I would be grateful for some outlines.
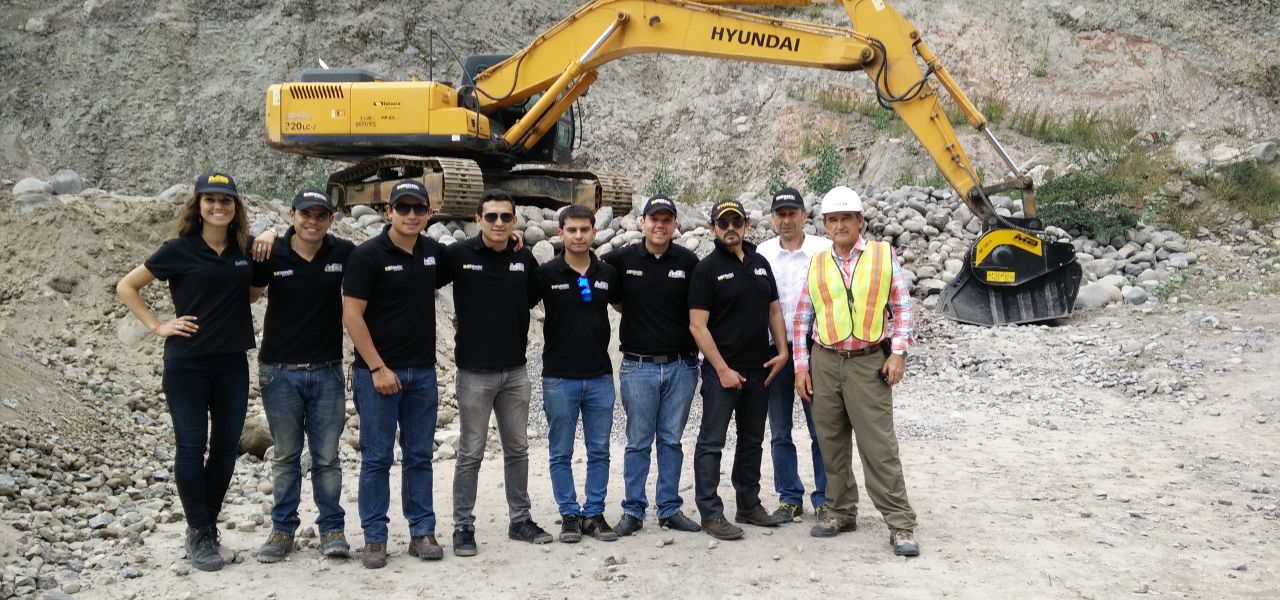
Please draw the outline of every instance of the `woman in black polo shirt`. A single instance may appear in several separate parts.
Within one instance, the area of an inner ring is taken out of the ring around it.
[[[163,384],[176,438],[175,479],[188,524],[186,547],[195,568],[212,572],[222,567],[216,522],[234,467],[247,405],[249,379],[245,351],[255,346],[249,307],[251,270],[247,249],[249,220],[232,178],[219,172],[199,176],[193,197],[187,200],[173,227],[173,238],[118,282],[117,294],[133,314],[156,335],[165,338]],[[177,317],[164,323],[149,310],[139,291],[155,280],[167,281]]]

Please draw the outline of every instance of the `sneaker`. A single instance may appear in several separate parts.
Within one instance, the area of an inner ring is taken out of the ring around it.
[[[474,527],[469,525],[464,525],[456,528],[453,533],[452,545],[454,554],[461,557],[468,557],[477,555],[477,547],[474,532]]]
[[[772,514],[769,514],[760,503],[745,511],[739,510],[735,516],[735,522],[749,524],[764,527],[775,527],[786,521]]]
[[[637,518],[632,515],[624,513],[618,523],[614,528],[615,532],[621,536],[629,536],[639,530],[643,527],[643,520]]]
[[[890,542],[893,548],[895,555],[902,556],[918,556],[919,552],[919,547],[910,529],[890,529]]]
[[[593,537],[598,540],[607,542],[616,541],[619,536],[609,525],[601,513],[588,518],[582,523],[582,532]]]
[[[276,531],[272,531],[269,536],[267,541],[259,548],[255,556],[258,561],[264,563],[273,563],[281,561],[292,551],[294,543],[294,539],[292,535]]]
[[[729,521],[722,516],[717,518],[709,520],[704,520],[701,525],[704,531],[715,538],[723,540],[733,540],[741,538],[745,532],[742,529],[728,522]]]
[[[820,523],[830,512],[830,508],[824,504],[814,508],[815,521]]]
[[[678,531],[691,532],[700,532],[703,528],[680,512],[676,512],[669,516],[659,519],[659,526]]]
[[[564,515],[562,518],[562,528],[558,540],[564,543],[575,543],[580,541],[582,536],[581,519],[580,515]]]
[[[386,542],[374,542],[364,544],[362,559],[362,563],[365,568],[372,569],[376,569],[385,567],[387,563],[387,559]]]
[[[185,545],[189,557],[194,568],[204,571],[217,571],[224,567],[224,561],[219,552],[218,533],[215,525],[211,525],[201,528],[188,528]]]
[[[434,535],[426,535],[422,536],[413,536],[409,545],[407,553],[411,556],[420,558],[424,560],[439,560],[443,558],[443,550],[437,542]]]
[[[771,514],[774,518],[781,519],[784,523],[793,521],[803,513],[803,507],[797,504],[783,503]]]
[[[536,544],[543,544],[553,542],[553,537],[548,533],[537,525],[532,519],[516,522],[512,522],[509,527],[509,538],[513,540],[526,542]]]
[[[323,556],[342,558],[349,558],[350,554],[350,547],[342,531],[338,530],[324,533],[321,537],[322,538],[320,550]]]
[[[810,534],[814,537],[827,538],[834,537],[840,533],[856,531],[856,520],[844,521],[828,510],[824,512],[822,520],[811,529]]]

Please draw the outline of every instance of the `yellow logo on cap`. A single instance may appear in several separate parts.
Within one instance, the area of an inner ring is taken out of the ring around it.
[[[229,180],[226,176],[220,175],[213,175],[208,178],[207,183],[215,183],[230,184]]]

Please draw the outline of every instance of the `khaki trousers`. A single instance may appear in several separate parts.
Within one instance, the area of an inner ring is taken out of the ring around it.
[[[842,523],[854,521],[857,513],[858,487],[852,468],[852,441],[856,442],[863,469],[867,493],[889,527],[912,530],[916,527],[916,515],[909,505],[894,427],[891,388],[880,380],[877,373],[885,361],[881,353],[844,359],[815,345],[810,363],[813,391],[812,414],[827,478],[827,505]]]

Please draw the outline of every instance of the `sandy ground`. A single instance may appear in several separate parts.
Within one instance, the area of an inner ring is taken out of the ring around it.
[[[1280,306],[1272,295],[1251,303],[1253,315],[1216,310],[1223,327],[1203,334],[1185,325],[1199,314],[1194,308],[1165,308],[1149,313],[1120,308],[1076,317],[1061,327],[1006,330],[995,340],[1025,344],[1041,338],[1065,361],[1084,354],[1100,330],[1111,340],[1127,334],[1155,343],[1144,354],[1172,353],[1193,359],[1180,373],[1192,386],[1182,395],[1135,395],[1132,386],[1103,387],[1087,372],[1057,390],[1085,409],[1056,411],[1023,403],[1016,390],[1052,384],[1027,380],[1046,361],[1044,352],[974,342],[985,330],[949,325],[922,333],[897,396],[898,423],[910,497],[919,517],[920,558],[893,557],[887,542],[887,529],[863,492],[857,531],[824,541],[808,536],[813,514],[772,531],[748,526],[744,540],[711,544],[708,535],[660,531],[652,514],[639,534],[619,541],[533,546],[506,540],[500,454],[486,457],[477,507],[479,557],[455,558],[448,550],[453,460],[435,463],[436,504],[445,560],[429,564],[404,555],[408,531],[393,502],[390,566],[380,571],[365,571],[357,560],[321,560],[314,548],[295,552],[287,562],[263,566],[250,557],[266,532],[226,531],[223,540],[245,560],[217,573],[174,574],[173,564],[180,565],[182,524],[163,525],[132,558],[147,576],[83,591],[86,598],[349,598],[354,596],[475,598],[806,597],[1112,598],[1143,594],[1180,598],[1274,598],[1280,595],[1276,473],[1280,464],[1280,405],[1275,396],[1278,360],[1267,352],[1233,351],[1232,332],[1276,331]],[[926,369],[959,354],[982,355],[1004,353],[998,372],[960,391],[973,401],[957,403]],[[547,470],[545,438],[531,439],[530,468],[535,520],[549,530],[558,530]],[[614,442],[607,516],[612,523],[620,516],[622,444]],[[355,498],[356,471],[349,464],[343,475],[350,541],[360,544]],[[696,428],[692,424],[685,434],[684,511],[693,517],[691,458]],[[766,449],[763,503],[770,509],[777,506]],[[230,507],[229,518],[244,522],[257,505]],[[308,482],[302,507],[304,524],[315,519]],[[733,511],[727,459],[721,494]],[[802,475],[808,480],[807,445],[800,444]],[[580,483],[585,464],[574,466]]]

